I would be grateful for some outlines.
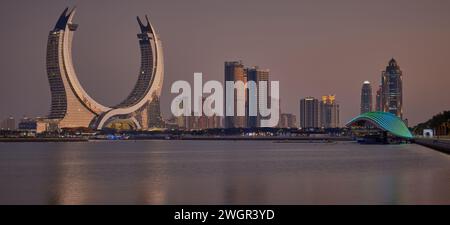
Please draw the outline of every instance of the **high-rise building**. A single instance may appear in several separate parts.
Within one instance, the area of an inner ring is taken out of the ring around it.
[[[255,128],[261,126],[261,119],[267,119],[260,116],[259,109],[261,104],[267,106],[265,107],[270,107],[269,82],[269,70],[260,69],[256,66],[254,67],[245,69],[247,78],[247,82],[254,81],[257,87],[257,91],[251,94],[249,89],[247,95],[247,113],[246,111],[247,119],[247,127]],[[252,97],[256,100],[256,108],[257,116],[249,116],[250,98]],[[263,88],[261,81],[266,81],[266,84]],[[263,91],[267,91],[266,92],[266,96],[263,95]],[[264,89],[265,86],[265,90]]]
[[[75,13],[75,9],[69,12],[66,8],[54,27],[49,33],[47,45],[47,50],[46,63],[48,79],[51,91],[51,107],[48,119],[57,121],[59,127],[88,127],[94,117],[103,112],[110,109],[94,101],[84,90],[77,79],[72,61],[72,41],[74,34],[78,27],[78,25],[71,22]]]
[[[294,114],[290,114],[284,113],[280,115],[279,127],[282,128],[295,128],[297,127],[296,123],[296,116]]]
[[[400,68],[395,59],[392,58],[389,62],[388,67],[387,65],[386,70],[382,72],[382,76],[381,87],[382,85],[381,94],[381,101],[382,111],[391,113],[401,118],[402,118],[403,112],[402,105],[403,107],[402,88],[402,72]]]
[[[158,95],[154,94],[152,101],[148,104],[148,128],[163,128],[164,126],[164,122],[161,115],[160,106],[160,99]]]
[[[177,117],[171,116],[173,117],[171,117],[164,121],[165,128],[169,129],[170,130],[175,129],[179,129],[180,127],[178,125]]]
[[[23,117],[18,124],[18,129],[22,131],[36,131],[37,129],[37,119],[27,118],[29,117]]]
[[[186,119],[187,123],[186,130],[194,130],[198,129],[198,121],[199,117],[193,116],[187,116]]]
[[[325,95],[327,96],[322,96],[322,99],[320,103],[319,110],[319,121],[320,127],[327,128],[335,128],[339,127],[339,105],[337,104],[335,95]]]
[[[318,100],[312,97],[307,97],[305,98],[300,100],[300,127],[303,128],[315,128],[319,127],[319,104]]]
[[[186,120],[186,118],[188,118],[183,115],[180,116],[176,117],[176,123],[178,127],[178,129],[182,129],[180,130],[186,129],[187,126],[188,128]]]
[[[205,129],[221,128],[221,120],[222,116],[218,116],[214,112],[212,116],[206,116],[207,115],[211,115],[211,113],[213,112],[209,111],[208,112],[204,110],[203,112],[205,116],[206,117],[207,125]],[[202,98],[203,104],[204,105],[210,105],[212,100],[207,98]],[[200,107],[202,107],[201,105]]]
[[[201,130],[208,129],[208,117],[204,115],[200,116],[195,118],[197,118],[197,126],[196,128]]]
[[[227,105],[227,101],[224,102],[225,116],[225,128],[242,128],[246,127],[246,116],[238,116],[238,107],[244,106],[244,112],[246,112],[246,95],[242,96],[238,95],[236,88],[234,91],[234,97],[233,101],[234,107],[234,111],[233,116],[226,116],[227,109],[231,105]],[[244,66],[241,61],[233,61],[231,62],[225,62],[225,86],[227,81],[234,81],[232,82],[240,81],[246,84],[246,76]],[[228,95],[227,94],[226,85],[225,87],[224,96]],[[244,89],[244,93],[246,92]]]
[[[372,89],[371,85],[369,81],[364,81],[361,92],[361,100],[360,111],[361,115],[363,113],[370,112],[373,110],[372,99]]]
[[[126,99],[119,104],[113,107],[107,107],[100,104],[90,97],[80,84],[76,75],[72,60],[72,41],[74,33],[79,25],[72,23],[75,12],[75,9],[70,11],[67,7],[61,15],[56,23],[55,27],[49,32],[47,46],[46,64],[48,80],[50,85],[51,93],[51,107],[50,112],[47,118],[48,123],[56,124],[59,128],[70,127],[91,127],[97,129],[102,129],[116,123],[122,123],[135,129],[146,129],[148,124],[147,108],[148,102],[152,100],[152,94],[160,95],[163,81],[163,57],[161,41],[146,16],[145,26],[139,18],[137,18],[141,32],[136,35],[138,39],[141,52],[141,65],[138,80],[133,89]]]
[[[208,117],[208,128],[211,129],[216,128],[220,128],[222,127],[221,123],[222,117],[215,115]]]
[[[14,118],[15,117],[10,116],[9,117],[3,120],[1,124],[1,128],[5,130],[15,130],[16,128],[16,122]]]
[[[382,108],[383,108],[382,105],[382,89],[381,85],[380,85],[377,90],[376,93],[376,100],[375,111],[383,111]]]

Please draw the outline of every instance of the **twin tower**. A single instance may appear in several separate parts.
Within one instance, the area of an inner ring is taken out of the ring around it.
[[[164,72],[163,55],[161,41],[149,21],[146,15],[144,23],[137,17],[141,32],[137,34],[140,47],[141,57],[141,64],[138,79],[131,93],[120,103],[111,107],[105,106],[99,103],[89,96],[83,88],[78,80],[72,61],[72,43],[73,35],[76,30],[78,25],[72,22],[75,13],[75,9],[70,10],[66,8],[59,18],[53,30],[50,31],[47,46],[47,59],[46,61],[47,73],[51,91],[51,110],[46,121],[51,125],[61,128],[69,128],[88,127],[94,129],[102,129],[109,126],[113,123],[125,123],[132,129],[148,129],[148,118],[153,115],[148,115],[148,104],[155,98],[159,98],[163,82]]]

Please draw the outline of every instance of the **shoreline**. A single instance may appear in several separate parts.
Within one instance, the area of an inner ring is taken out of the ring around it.
[[[252,136],[254,137],[248,136],[174,136],[176,137],[164,138],[166,137],[161,138],[155,137],[157,138],[147,137],[133,137],[127,140],[153,140],[157,139],[166,140],[193,140],[212,141],[216,140],[233,141],[287,141],[353,141],[352,137],[292,137],[270,136]]]
[[[279,141],[280,143],[311,142],[325,142],[348,141],[354,141],[354,139],[350,137],[290,137],[268,136],[248,137],[250,136],[184,136],[158,136],[154,137],[132,137],[125,139],[118,139],[116,140],[129,141],[152,140],[185,140],[218,141],[216,140],[225,141]],[[11,142],[78,142],[101,141],[111,141],[113,140],[102,138],[82,138],[84,137],[76,138],[42,138],[30,137],[28,138],[0,138],[0,143],[2,142],[6,143]]]
[[[450,140],[445,139],[429,138],[416,138],[414,141],[416,144],[427,147],[440,152],[450,155]]]
[[[170,141],[175,140],[184,141],[182,140],[191,141],[268,141],[273,141],[277,143],[325,143],[348,142],[354,142],[355,140],[351,137],[340,137],[336,136],[320,137],[291,137],[269,136],[191,136],[165,136],[143,137],[136,136],[125,139],[114,139],[114,140],[102,138],[89,138],[85,137],[67,138],[39,138],[35,137],[17,138],[0,138],[0,143],[34,143],[69,142],[79,142],[124,141],[144,141],[155,140]],[[412,141],[412,143],[423,146],[436,151],[446,154],[450,154],[450,140],[417,138]]]
[[[86,138],[0,138],[0,143],[9,143],[16,142],[14,143],[31,142],[87,142],[90,140]]]

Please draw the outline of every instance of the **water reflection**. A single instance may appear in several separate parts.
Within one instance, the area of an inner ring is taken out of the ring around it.
[[[50,183],[49,204],[130,204],[166,204],[166,196],[165,159],[160,154],[151,152],[127,150],[126,152],[112,150],[97,152],[93,146],[102,145],[106,148],[109,144],[105,143],[83,144],[78,143],[72,144],[67,144],[58,145],[54,152],[56,156],[53,161],[48,163],[53,167],[48,169],[55,172],[53,179]],[[158,142],[149,142],[145,149],[158,149]],[[126,143],[113,143],[123,145]]]
[[[446,155],[415,145],[363,146],[351,143],[325,144],[276,143],[261,141],[251,142],[211,141],[123,141],[119,142],[60,143],[30,143],[0,144],[0,203],[9,204],[334,204],[407,204],[450,203],[450,157]]]
[[[50,188],[50,196],[51,203],[58,204],[82,204],[88,200],[89,187],[90,183],[83,175],[87,173],[83,170],[90,170],[83,161],[85,152],[83,151],[72,150],[73,145],[69,143],[63,143],[59,145],[55,151],[56,157],[54,162],[55,166],[53,170],[55,173],[54,181],[48,184],[55,186]]]

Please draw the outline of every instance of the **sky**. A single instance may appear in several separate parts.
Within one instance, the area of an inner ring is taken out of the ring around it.
[[[340,106],[341,126],[359,113],[361,85],[366,80],[370,81],[375,89],[389,60],[394,56],[403,72],[404,116],[413,125],[427,120],[437,113],[450,108],[450,1],[444,0],[319,0],[301,1],[249,0],[214,0],[76,1],[41,1],[1,0],[0,8],[0,119],[12,115],[19,118],[25,115],[30,117],[47,115],[50,108],[50,93],[45,66],[47,36],[66,6],[78,6],[74,20],[79,26],[74,36],[73,51],[74,63],[80,82],[90,95],[99,102],[106,105],[115,105],[126,97],[136,83],[140,63],[138,42],[136,35],[139,30],[135,17],[147,14],[162,40],[165,58],[165,76],[161,102],[161,109],[165,118],[170,117],[170,103],[176,95],[170,93],[170,87],[176,80],[187,80],[192,84],[194,72],[202,72],[204,80],[217,80],[224,82],[224,61],[241,60],[248,66],[257,66],[270,70],[270,79],[280,81],[281,112],[299,114],[299,99],[308,96],[319,97],[328,94],[335,94]]]

